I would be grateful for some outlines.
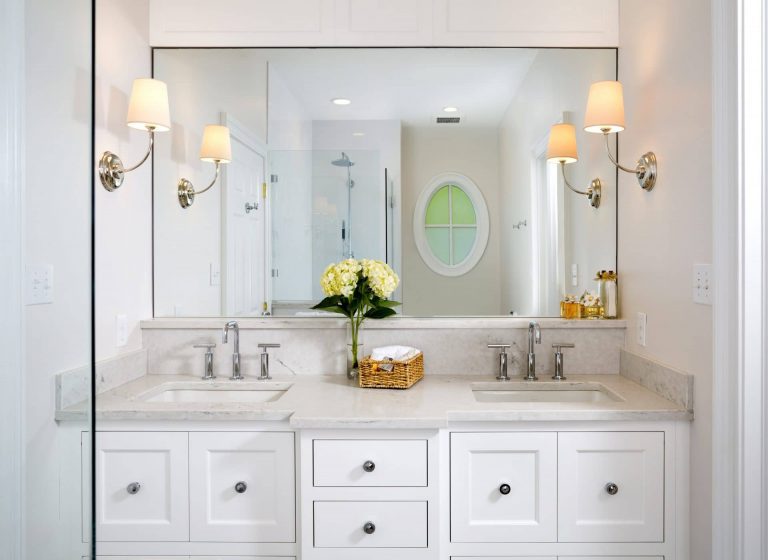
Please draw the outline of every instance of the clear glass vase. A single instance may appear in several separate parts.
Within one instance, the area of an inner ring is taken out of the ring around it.
[[[347,332],[347,377],[351,380],[357,378],[359,373],[359,360],[364,357],[363,331],[362,324],[356,328],[350,323]]]

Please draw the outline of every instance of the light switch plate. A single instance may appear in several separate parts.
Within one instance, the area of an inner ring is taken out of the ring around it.
[[[54,287],[53,278],[53,265],[28,265],[26,268],[26,304],[31,305],[46,304],[53,303],[53,291]]]
[[[712,305],[712,272],[710,264],[697,264],[693,266],[693,302],[706,305]]]
[[[210,286],[214,287],[215,286],[220,286],[221,282],[221,276],[220,265],[217,263],[210,263],[210,267],[209,280]]]
[[[128,333],[127,316],[124,314],[118,314],[116,317],[116,346],[121,347],[126,345],[128,340]]]
[[[578,269],[578,265],[579,264],[575,263],[571,265],[571,286],[573,287],[577,287],[579,283]]]
[[[646,346],[647,326],[647,317],[646,313],[638,312],[636,318],[636,328],[637,344],[644,347]]]

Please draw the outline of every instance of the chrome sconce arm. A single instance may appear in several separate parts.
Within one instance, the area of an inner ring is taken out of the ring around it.
[[[151,126],[146,126],[149,136],[149,145],[145,154],[138,163],[130,167],[125,168],[123,163],[119,156],[109,151],[105,151],[100,158],[98,167],[100,180],[104,188],[108,191],[112,192],[118,189],[123,183],[125,174],[138,168],[145,163],[153,151],[155,136],[155,127]]]
[[[629,168],[620,164],[611,152],[609,140],[609,136],[611,133],[611,129],[602,129],[605,140],[605,144],[609,159],[618,169],[635,175],[641,187],[647,191],[651,191],[654,187],[656,183],[657,173],[657,160],[655,154],[651,151],[647,152],[640,157],[635,168]]]
[[[215,172],[214,177],[208,186],[199,191],[196,191],[192,183],[187,179],[183,178],[179,180],[177,193],[180,206],[185,209],[191,206],[194,202],[195,196],[205,193],[213,187],[217,181],[220,175],[221,161],[217,160],[215,162]]]
[[[599,208],[601,202],[602,184],[599,178],[594,178],[586,191],[582,191],[571,185],[567,178],[565,171],[566,162],[563,160],[559,161],[564,184],[572,191],[580,195],[587,196],[591,206],[596,209]]]

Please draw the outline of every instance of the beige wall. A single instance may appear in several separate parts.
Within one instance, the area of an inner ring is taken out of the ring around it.
[[[447,125],[425,128],[403,128],[403,169],[402,192],[403,256],[403,313],[410,316],[443,315],[496,315],[502,313],[500,306],[499,219],[498,133],[496,128],[469,128],[458,126],[452,129]],[[465,275],[451,278],[436,274],[421,260],[413,238],[413,212],[419,195],[433,177],[444,172],[455,172],[463,174],[473,180],[484,195],[490,218],[490,234],[486,251],[477,266]]]
[[[620,78],[624,84],[627,119],[626,131],[620,135],[621,161],[629,163],[647,150],[654,150],[659,158],[659,179],[654,192],[642,192],[634,177],[622,172],[619,187],[619,247],[620,295],[623,316],[629,320],[627,350],[691,373],[695,378],[695,420],[692,426],[691,457],[691,559],[704,560],[711,558],[711,459],[712,307],[692,303],[692,265],[712,262],[711,154],[711,49],[709,0],[625,0],[621,2]],[[636,312],[647,312],[647,347],[636,344]],[[652,13],[652,25],[638,25]]]

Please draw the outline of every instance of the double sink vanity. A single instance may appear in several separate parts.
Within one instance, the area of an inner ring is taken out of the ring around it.
[[[285,367],[291,354],[287,343],[274,350],[273,371],[259,367],[258,354],[244,354],[243,379],[231,380],[228,364],[240,362],[221,352],[217,362],[189,353],[196,375],[172,373],[151,356],[160,350],[149,332],[149,373],[97,395],[96,475],[98,548],[102,558],[235,558],[239,560],[324,559],[603,560],[687,559],[688,429],[692,414],[690,404],[640,385],[627,374],[574,374],[566,362],[564,379],[553,381],[551,363],[540,358],[536,381],[525,381],[525,364],[503,381],[503,372],[440,374],[428,368],[425,378],[409,390],[360,389],[343,374],[323,375],[290,374]],[[544,338],[548,344],[565,334],[580,335],[579,329],[558,330],[550,320]],[[511,363],[524,363],[524,344],[512,344]],[[201,330],[184,337],[184,347],[200,338]],[[656,376],[656,388],[672,386]],[[162,349],[172,354],[179,344]]]

